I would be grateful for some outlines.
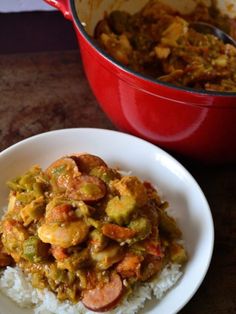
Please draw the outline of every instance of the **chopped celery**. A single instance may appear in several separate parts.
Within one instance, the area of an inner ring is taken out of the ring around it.
[[[111,220],[112,221],[120,225],[128,224],[130,221],[131,215],[135,212],[136,208],[136,202],[134,198],[132,196],[128,195],[123,195],[120,197],[116,196],[114,197],[109,201],[105,210],[107,214]]]
[[[26,240],[24,241],[23,246],[23,257],[31,262],[37,263],[40,262],[48,256],[49,247],[51,247],[49,245],[42,242],[39,238],[35,236],[31,236]]]
[[[21,209],[20,214],[25,226],[27,226],[33,221],[36,219],[38,219],[43,216],[43,215],[45,211],[45,201],[43,196],[42,196],[40,197],[39,197],[28,204]]]

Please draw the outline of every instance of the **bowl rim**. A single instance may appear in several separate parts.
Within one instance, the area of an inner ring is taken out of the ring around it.
[[[214,96],[225,97],[229,98],[232,97],[236,97],[236,92],[221,92],[217,91],[199,90],[188,87],[177,86],[177,85],[170,83],[161,81],[157,79],[153,79],[140,73],[128,68],[118,61],[116,60],[103,50],[95,41],[86,31],[78,16],[76,9],[76,3],[75,5],[76,0],[69,0],[69,6],[72,13],[72,19],[74,23],[77,27],[80,33],[89,44],[101,55],[108,61],[116,67],[127,73],[147,82],[150,83],[173,89],[180,92],[184,92],[188,94],[194,94],[200,96]]]

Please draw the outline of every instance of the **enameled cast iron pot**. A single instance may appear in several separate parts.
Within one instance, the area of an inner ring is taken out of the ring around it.
[[[199,160],[210,162],[229,162],[236,161],[236,93],[229,93],[202,91],[198,91],[187,88],[177,87],[171,84],[150,79],[127,68],[107,55],[95,42],[91,37],[96,24],[103,16],[104,12],[119,8],[127,10],[132,13],[139,10],[148,0],[123,0],[118,1],[86,0],[44,0],[61,11],[65,17],[72,21],[79,41],[81,54],[86,74],[91,87],[98,101],[103,109],[116,126],[122,130],[136,135],[155,143],[164,148]],[[181,10],[193,10],[196,1],[188,0],[167,0],[168,3]],[[219,1],[219,7],[224,13],[228,6],[228,1]],[[230,15],[236,14],[236,6],[232,0],[235,11],[231,9]]]

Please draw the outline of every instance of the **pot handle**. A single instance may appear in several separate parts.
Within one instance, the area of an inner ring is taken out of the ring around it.
[[[63,13],[64,17],[70,20],[72,20],[72,16],[70,11],[69,8],[69,0],[44,0],[45,2],[61,11]]]

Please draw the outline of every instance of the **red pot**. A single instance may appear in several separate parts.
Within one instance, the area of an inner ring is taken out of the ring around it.
[[[210,162],[229,162],[236,161],[236,93],[229,93],[202,91],[197,91],[186,88],[177,87],[171,84],[153,80],[138,74],[120,64],[103,52],[85,30],[76,12],[76,0],[44,0],[50,4],[61,10],[65,17],[72,21],[79,41],[82,59],[87,77],[93,91],[102,108],[115,125],[122,130],[136,135],[155,143],[164,148],[200,160]],[[91,10],[97,10],[99,5],[93,5],[94,1],[89,1]],[[92,13],[87,12],[88,21],[94,24],[98,22],[88,18]],[[84,1],[78,0],[77,7]]]

